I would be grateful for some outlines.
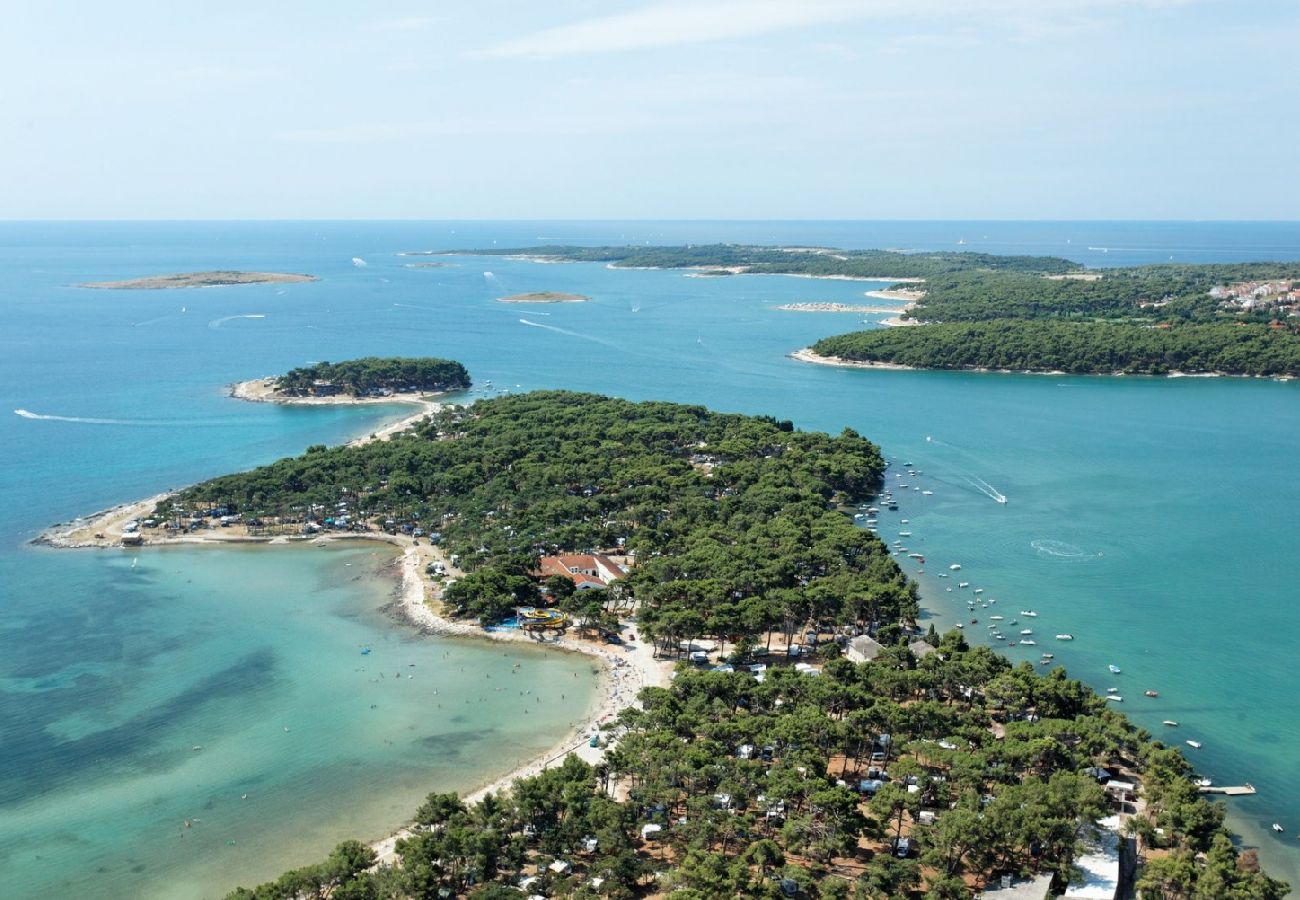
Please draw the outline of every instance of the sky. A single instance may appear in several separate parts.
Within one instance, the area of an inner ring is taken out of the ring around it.
[[[0,39],[0,219],[1300,219],[1300,1],[1280,0],[477,0],[463,3],[224,0],[219,4],[151,0],[9,3]]]

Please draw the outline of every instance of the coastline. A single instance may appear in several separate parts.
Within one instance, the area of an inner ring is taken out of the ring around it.
[[[426,557],[436,558],[447,564],[438,548],[426,545],[406,546],[401,560],[402,577],[397,610],[401,619],[425,634],[512,643],[520,643],[572,653],[580,653],[599,661],[603,669],[599,696],[582,717],[582,721],[547,750],[505,774],[462,795],[463,802],[475,803],[489,793],[497,794],[511,787],[516,780],[530,777],[559,764],[573,753],[592,765],[604,757],[605,747],[589,747],[589,738],[604,723],[636,703],[639,692],[646,687],[668,685],[675,661],[654,658],[652,645],[638,641],[623,645],[623,652],[565,634],[551,639],[534,639],[520,629],[486,631],[480,626],[448,619],[433,610],[428,601],[436,591],[420,574]],[[392,864],[397,860],[396,843],[416,833],[413,825],[407,825],[379,840],[370,842],[378,857],[376,865]]]
[[[1112,372],[1108,373],[1073,373],[1062,370],[1041,371],[1037,370],[1001,369],[981,367],[937,368],[913,366],[889,362],[850,360],[838,357],[820,356],[808,346],[787,354],[788,358],[802,362],[835,367],[900,371],[933,372],[967,372],[985,374],[1003,374],[1066,377],[1109,377],[1187,379],[1226,378],[1263,379],[1278,381],[1292,381],[1290,376],[1254,375],[1238,375],[1230,373],[1189,373],[1176,371],[1158,375],[1143,373]],[[917,323],[898,323],[903,324],[921,324]]]
[[[655,659],[653,645],[638,641],[623,645],[602,645],[565,634],[549,639],[536,639],[519,629],[487,631],[480,625],[445,618],[429,604],[439,602],[439,587],[423,574],[429,562],[441,562],[451,574],[459,574],[437,547],[381,532],[264,536],[249,536],[243,526],[176,536],[151,536],[144,547],[284,545],[368,541],[400,548],[400,579],[395,602],[388,610],[396,619],[424,634],[456,638],[518,643],[581,654],[599,662],[602,671],[597,695],[576,725],[542,753],[485,784],[468,787],[462,799],[474,803],[488,793],[500,793],[519,779],[529,777],[560,763],[574,752],[590,764],[603,759],[605,748],[589,746],[589,737],[626,707],[636,703],[642,687],[668,685],[675,661]],[[125,503],[46,529],[31,543],[56,548],[120,548],[126,522],[148,516],[161,503],[176,494],[175,490]],[[360,445],[399,433],[441,406],[422,395],[398,395],[382,398],[288,398],[275,396],[265,378],[230,385],[230,396],[249,401],[312,405],[414,402],[421,411],[349,443]],[[415,833],[410,823],[369,844],[378,853],[378,864],[392,864],[396,859],[396,842]],[[413,798],[411,813],[422,798]]]
[[[396,393],[381,397],[354,397],[350,396],[304,397],[290,396],[277,393],[273,386],[274,376],[234,383],[228,386],[228,395],[233,398],[253,402],[264,402],[285,405],[300,405],[305,406],[406,404],[420,406],[420,411],[383,427],[371,434],[348,441],[346,446],[359,446],[374,440],[383,440],[408,429],[428,415],[441,411],[443,404],[432,398],[446,395],[418,392]]]
[[[899,312],[895,307],[857,306],[853,306],[846,304],[827,302],[805,302],[803,303],[791,303],[778,306],[774,308],[783,311],[831,313],[874,314]]]
[[[175,495],[179,489],[173,489],[143,499],[120,504],[46,528],[30,543],[59,549],[120,548],[127,521],[147,518],[158,505]],[[276,395],[271,385],[272,377],[239,382],[228,386],[228,395],[241,400],[289,405],[368,405],[399,404],[418,405],[420,409],[377,430],[346,442],[345,446],[360,446],[376,440],[386,440],[409,429],[430,414],[440,410],[444,405],[423,394],[397,394],[380,398],[329,397],[287,397]],[[268,538],[247,536],[242,527],[238,530],[209,531],[205,533],[174,536],[148,535],[145,546],[248,543],[286,543],[292,540],[309,540],[319,536],[283,536]],[[388,536],[365,533],[354,535],[329,535],[331,539],[370,537],[382,540]]]

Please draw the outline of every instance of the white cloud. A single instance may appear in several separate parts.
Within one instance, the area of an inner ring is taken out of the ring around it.
[[[941,0],[764,0],[662,0],[632,11],[590,18],[545,29],[499,43],[471,54],[476,57],[541,59],[580,54],[620,52],[751,37],[791,29],[869,19],[924,18],[930,22],[975,19],[1013,24],[1023,32],[1027,18],[1047,20],[1062,13],[1126,7],[1142,8],[1176,6],[1193,0],[962,0],[959,6]]]

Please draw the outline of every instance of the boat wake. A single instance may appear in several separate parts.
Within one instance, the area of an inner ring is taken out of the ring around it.
[[[23,408],[13,410],[15,415],[29,420],[61,422],[80,424],[111,426],[146,427],[218,427],[227,428],[235,421],[240,421],[241,425],[246,425],[246,422],[235,417],[194,420],[173,419],[169,420],[159,419],[128,419],[76,416],[37,413]]]
[[[208,322],[209,329],[217,330],[226,322],[238,319],[261,319],[266,318],[266,314],[241,314],[222,317]]]
[[[37,413],[21,408],[14,410],[15,415],[32,420],[51,421],[99,425],[150,426],[169,425],[180,425],[189,423],[121,419],[54,415]]]
[[[616,345],[608,341],[594,336],[588,335],[547,324],[534,322],[524,318],[520,318],[518,323],[528,326],[546,330],[564,335],[594,342],[617,349]]]
[[[1008,500],[1007,496],[998,490],[984,479],[961,469],[953,467],[946,467],[956,475],[960,476],[967,484],[977,492],[1000,504],[1006,504]],[[977,462],[970,453],[960,448],[927,435],[925,439],[926,443],[944,448],[969,460]]]
[[[976,476],[964,475],[965,480],[979,492],[1000,504],[1007,504],[1007,497],[983,479]]]
[[[1038,539],[1030,542],[1030,546],[1041,556],[1063,559],[1082,559],[1091,555],[1078,546],[1062,541],[1050,539]]]

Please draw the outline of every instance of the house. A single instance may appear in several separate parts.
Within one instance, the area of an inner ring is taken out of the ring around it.
[[[540,559],[538,569],[539,577],[561,576],[573,581],[577,590],[604,589],[610,583],[620,578],[625,574],[624,569],[604,554],[586,554],[584,555],[567,555],[545,556]]]
[[[850,641],[845,654],[846,658],[853,662],[857,663],[870,661],[875,659],[883,649],[881,645],[868,635],[862,635]]]
[[[1009,875],[1002,875],[994,887],[988,887],[978,896],[984,900],[1047,900],[1051,895],[1052,876],[1048,874],[1042,874],[1026,879],[1019,879]]]
[[[937,652],[936,648],[923,640],[918,640],[911,642],[908,646],[910,651],[916,658],[920,659]]]

